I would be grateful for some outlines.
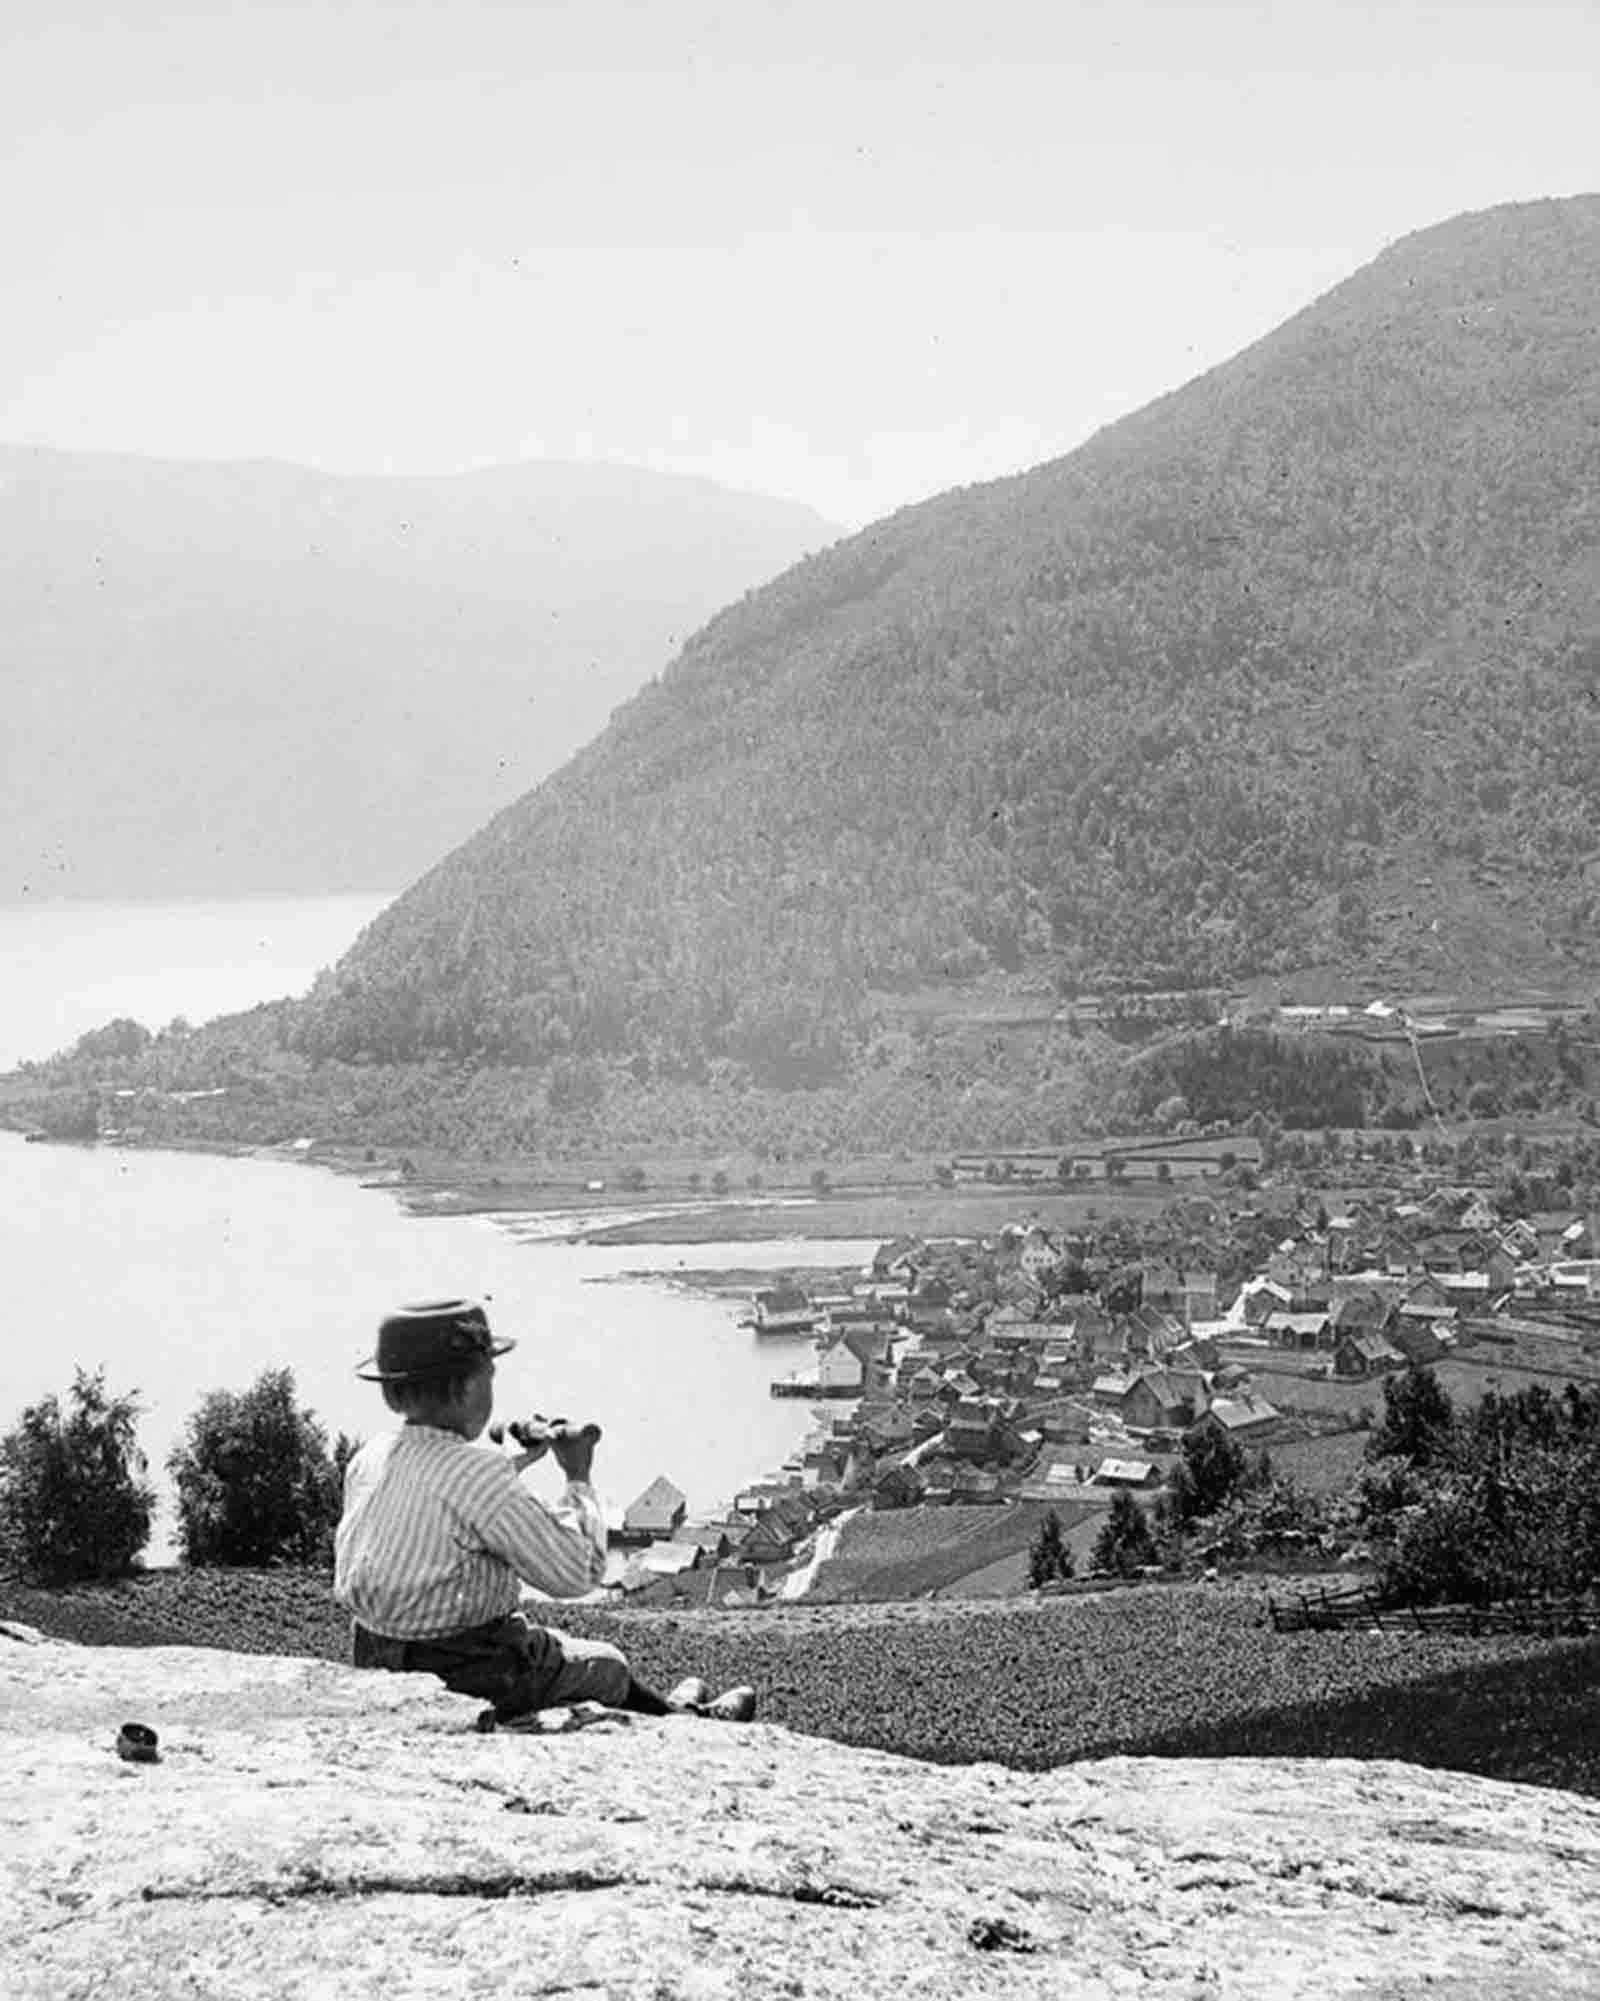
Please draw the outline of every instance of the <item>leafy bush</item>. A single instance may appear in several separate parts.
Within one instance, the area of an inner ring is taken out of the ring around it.
[[[340,1475],[354,1447],[341,1435],[332,1454],[321,1422],[296,1405],[292,1370],[265,1370],[247,1392],[210,1392],[189,1419],[183,1440],[170,1454],[167,1466],[177,1486],[180,1544],[189,1565],[257,1566],[327,1562],[340,1508]]]
[[[77,1370],[66,1414],[54,1394],[25,1409],[17,1426],[0,1441],[0,1562],[30,1579],[53,1584],[125,1573],[148,1542],[155,1504],[154,1492],[144,1478],[145,1463],[135,1441],[138,1396],[111,1397],[106,1390],[103,1370],[90,1374]]]
[[[1382,1574],[1385,1590],[1402,1603],[1483,1602],[1542,1591],[1580,1592],[1600,1581],[1600,1394],[1571,1385],[1560,1400],[1538,1386],[1506,1398],[1492,1393],[1440,1430],[1431,1395],[1419,1387],[1416,1399],[1402,1402],[1402,1413],[1435,1412],[1422,1434],[1426,1458],[1394,1456],[1368,1467],[1361,1496],[1368,1532],[1387,1544]]]

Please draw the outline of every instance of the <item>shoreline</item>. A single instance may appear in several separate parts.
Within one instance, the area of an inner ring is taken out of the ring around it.
[[[713,1195],[665,1186],[654,1201],[646,1191],[598,1190],[565,1178],[519,1172],[503,1164],[455,1162],[437,1156],[407,1176],[396,1166],[328,1152],[295,1155],[278,1148],[240,1148],[254,1157],[299,1159],[390,1192],[405,1211],[421,1218],[472,1215],[574,1220],[565,1240],[606,1247],[694,1245],[706,1243],[851,1240],[913,1236],[926,1239],[981,1238],[1008,1222],[1036,1221],[1048,1229],[1077,1233],[1118,1217],[1132,1220],[1156,1217],[1185,1191],[1160,1184],[1063,1186],[1053,1181],[1019,1181],[943,1186],[935,1183],[932,1162],[910,1168],[903,1179],[846,1182],[819,1195],[801,1181],[779,1182],[760,1193]]]

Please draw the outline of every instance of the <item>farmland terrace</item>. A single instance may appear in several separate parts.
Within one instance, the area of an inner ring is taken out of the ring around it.
[[[940,1601],[862,1606],[778,1606],[739,1612],[626,1610],[563,1604],[562,1626],[622,1644],[642,1678],[665,1684],[686,1671],[757,1687],[763,1717],[817,1736],[948,1764],[987,1761],[1036,1770],[1112,1753],[1170,1757],[1273,1756],[1389,1758],[1600,1795],[1600,1640],[1272,1631],[1259,1584],[1112,1589],[1098,1596],[992,1604]],[[206,1645],[347,1660],[348,1627],[322,1576],[311,1572],[171,1572],[127,1584],[33,1591],[0,1585],[0,1614],[65,1638],[120,1645]]]

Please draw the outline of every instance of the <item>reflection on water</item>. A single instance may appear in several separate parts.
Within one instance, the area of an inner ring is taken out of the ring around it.
[[[600,1247],[550,1240],[573,1219],[408,1218],[386,1194],[316,1169],[277,1161],[38,1145],[5,1133],[0,1136],[0,1244],[5,1256],[8,1330],[0,1359],[0,1424],[9,1427],[25,1403],[68,1386],[74,1366],[106,1366],[111,1388],[143,1393],[142,1443],[158,1469],[201,1393],[245,1388],[264,1367],[293,1367],[300,1396],[333,1431],[369,1436],[392,1421],[377,1391],[352,1376],[384,1310],[400,1300],[465,1293],[488,1298],[495,1327],[520,1342],[497,1372],[498,1408],[506,1418],[534,1410],[599,1419],[606,1429],[595,1478],[609,1506],[619,1511],[658,1473],[672,1478],[698,1514],[722,1508],[739,1486],[779,1465],[810,1427],[807,1405],[769,1397],[768,1384],[796,1367],[792,1343],[763,1343],[738,1323],[745,1303],[686,1290],[640,1273],[813,1267],[864,1261],[873,1245],[829,1242]]]

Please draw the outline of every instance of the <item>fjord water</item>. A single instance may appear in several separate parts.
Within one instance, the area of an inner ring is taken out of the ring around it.
[[[45,902],[0,906],[0,1070],[50,1056],[86,1031],[125,1015],[156,1031],[180,1013],[195,1023],[307,989],[318,971],[335,961],[390,898],[374,895],[130,903]]]
[[[496,1326],[521,1344],[499,1367],[499,1406],[506,1417],[539,1411],[596,1417],[606,1429],[595,1478],[609,1506],[622,1508],[659,1472],[672,1477],[697,1512],[725,1504],[740,1485],[778,1466],[809,1426],[807,1405],[769,1397],[769,1383],[806,1360],[804,1342],[762,1342],[737,1324],[741,1304],[632,1274],[850,1263],[868,1246],[794,1242],[616,1249],[582,1246],[483,1218],[411,1219],[388,1195],[315,1168],[278,1161],[36,1144],[0,1132],[0,1261],[6,1308],[0,1344],[0,1429],[9,1428],[26,1403],[69,1387],[74,1366],[106,1366],[110,1387],[143,1394],[142,1443],[163,1496],[152,1560],[168,1555],[171,1515],[163,1463],[185,1420],[205,1390],[245,1388],[264,1367],[292,1366],[301,1398],[335,1431],[367,1437],[391,1421],[376,1390],[352,1376],[385,1308],[408,1298],[487,1293]],[[114,1016],[129,1015],[156,1029],[180,1012],[193,1021],[305,989],[319,968],[334,961],[386,900],[377,896],[186,904],[52,905],[0,908],[0,1068],[45,1056]]]
[[[26,1403],[69,1386],[74,1366],[105,1367],[111,1389],[142,1393],[141,1441],[164,1498],[151,1560],[168,1556],[171,1514],[163,1463],[188,1414],[207,1389],[244,1389],[264,1367],[293,1367],[300,1397],[334,1431],[367,1437],[392,1422],[376,1389],[353,1376],[385,1308],[402,1300],[465,1293],[488,1297],[494,1326],[520,1343],[498,1366],[496,1407],[507,1417],[538,1411],[597,1419],[605,1429],[595,1482],[615,1513],[662,1472],[683,1489],[694,1512],[721,1508],[741,1485],[777,1467],[810,1426],[806,1403],[769,1397],[770,1381],[797,1370],[810,1354],[804,1341],[763,1341],[738,1324],[742,1302],[668,1284],[664,1273],[858,1263],[872,1247],[838,1241],[611,1248],[570,1243],[484,1218],[411,1218],[387,1195],[321,1169],[282,1161],[28,1143],[0,1133],[0,1242],[6,1297],[0,1364],[0,1428],[9,1428]],[[532,1475],[555,1491],[556,1475]]]

